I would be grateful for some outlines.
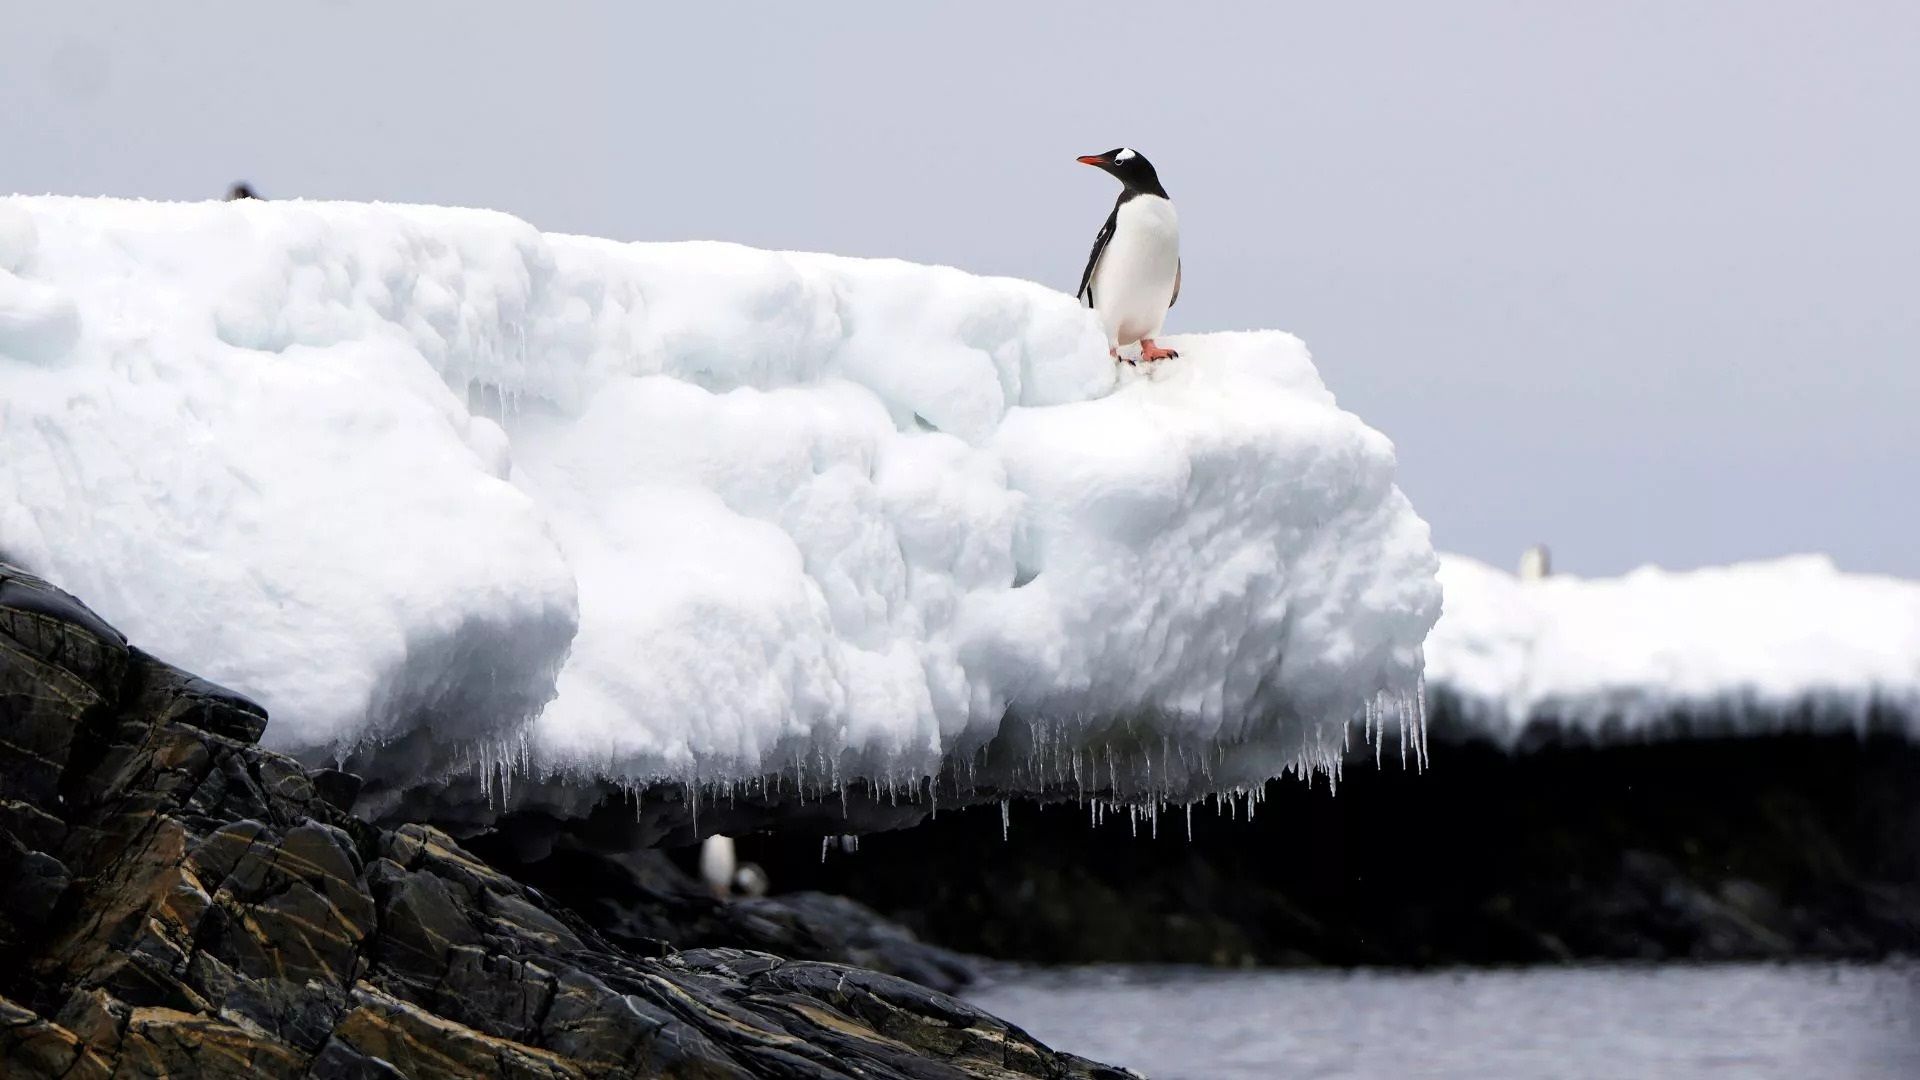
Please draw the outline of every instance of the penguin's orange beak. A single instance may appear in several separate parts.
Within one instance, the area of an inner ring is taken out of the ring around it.
[[[1077,161],[1083,164],[1097,166],[1104,165],[1105,161],[1102,157],[1095,155],[1077,157]]]

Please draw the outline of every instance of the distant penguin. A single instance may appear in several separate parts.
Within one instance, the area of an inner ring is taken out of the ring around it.
[[[742,897],[755,898],[765,896],[770,889],[770,879],[766,872],[756,863],[742,863],[735,872],[732,884],[735,892]]]
[[[1079,162],[1104,169],[1121,182],[1124,188],[1095,241],[1077,293],[1082,303],[1099,313],[1107,335],[1112,356],[1119,357],[1118,347],[1139,342],[1141,360],[1155,361],[1179,355],[1154,343],[1163,326],[1167,312],[1179,297],[1181,278],[1177,213],[1152,164],[1135,150],[1123,147],[1102,154],[1079,157]]]
[[[716,898],[726,898],[730,893],[738,867],[735,844],[731,837],[723,834],[713,834],[703,841],[699,858],[699,868],[701,877]]]
[[[251,186],[246,181],[238,181],[231,186],[226,195],[226,201],[234,201],[260,198]]]
[[[1543,579],[1551,575],[1551,565],[1550,552],[1546,544],[1535,544],[1524,551],[1518,566],[1518,576],[1521,580],[1528,581]]]

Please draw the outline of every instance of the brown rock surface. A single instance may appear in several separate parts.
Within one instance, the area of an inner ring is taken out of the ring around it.
[[[0,563],[0,1070],[6,1077],[213,1077],[1119,1077],[1125,1074],[1042,1047],[1023,1033],[959,1001],[898,978],[846,966],[723,947],[643,956],[635,939],[617,945],[567,910],[471,856],[443,832],[419,824],[380,830],[345,812],[354,784],[256,746],[267,719],[256,705],[143,654],[71,597]]]

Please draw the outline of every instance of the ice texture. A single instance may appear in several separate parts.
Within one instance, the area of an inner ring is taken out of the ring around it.
[[[1211,756],[1189,789],[1333,763],[1354,717],[1411,714],[1439,595],[1428,531],[1395,485],[1391,443],[1335,404],[1298,339],[1275,331],[1169,337],[1181,358],[1150,367],[1115,366],[1092,314],[1049,287],[936,267],[700,243],[631,243],[547,234],[502,213],[427,207],[279,201],[189,204],[17,196],[0,200],[0,551],[69,588],[155,653],[258,698],[272,713],[268,742],[299,753],[337,753],[425,728],[441,741],[510,745],[521,762],[626,780],[742,778],[804,764],[834,776],[911,781],[982,747],[1011,713],[1053,743]]]

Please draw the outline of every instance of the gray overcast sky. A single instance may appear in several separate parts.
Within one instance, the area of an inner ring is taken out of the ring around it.
[[[1186,281],[1171,331],[1277,326],[1303,335],[1340,400],[1396,439],[1406,488],[1445,547],[1510,565],[1526,543],[1547,539],[1564,569],[1603,574],[1651,560],[1678,567],[1800,551],[1829,551],[1846,567],[1920,576],[1920,8],[1907,2],[1147,4],[786,4],[104,3],[0,0],[9,60],[0,70],[0,190],[202,198],[243,176],[271,196],[401,200],[503,208],[548,229],[635,239],[720,238],[771,247],[896,256],[1072,286],[1115,187],[1072,157],[1126,143],[1150,155],[1181,208]]]

